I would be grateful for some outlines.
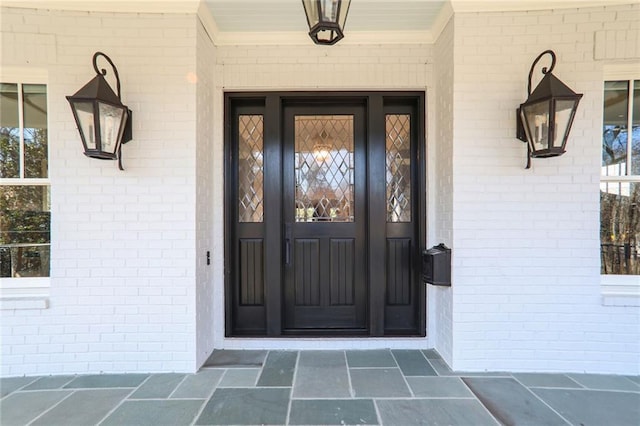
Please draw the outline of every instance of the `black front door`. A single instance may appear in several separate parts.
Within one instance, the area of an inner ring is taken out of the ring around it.
[[[284,108],[283,185],[284,252],[284,332],[347,330],[351,332],[366,331],[367,298],[366,243],[366,138],[363,106],[297,106]]]
[[[418,92],[270,93],[228,93],[225,97],[225,276],[226,336],[338,336],[353,335],[384,336],[424,336],[426,327],[425,290],[419,278],[420,253],[423,248],[425,215],[424,192],[424,94]]]

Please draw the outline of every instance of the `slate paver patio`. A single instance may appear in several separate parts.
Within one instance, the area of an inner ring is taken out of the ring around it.
[[[515,424],[640,426],[640,379],[636,376],[530,373],[464,373],[452,371],[434,350],[377,350],[366,351],[215,351],[202,369],[196,374],[118,374],[0,378],[0,424],[8,426],[73,424],[90,425],[253,425],[257,424],[304,425],[378,424],[383,425],[486,425]]]

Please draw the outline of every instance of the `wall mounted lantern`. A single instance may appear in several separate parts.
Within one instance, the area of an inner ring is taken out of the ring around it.
[[[528,98],[517,110],[517,138],[528,144],[527,169],[531,167],[531,157],[552,157],[562,155],[565,151],[566,142],[572,125],[578,104],[583,95],[576,93],[552,74],[556,60],[555,53],[551,50],[545,50],[536,58],[531,67],[528,80]],[[552,61],[550,68],[542,67],[543,78],[532,93],[531,88],[531,80],[535,65],[546,54],[551,55]]]
[[[344,37],[343,31],[350,4],[350,0],[302,0],[309,28],[310,28],[309,35],[315,44],[326,45],[332,45],[336,43]]]
[[[97,75],[76,93],[66,97],[70,104],[83,143],[85,155],[92,158],[111,160],[117,159],[120,170],[124,170],[122,166],[121,149],[121,144],[130,141],[132,137],[132,111],[121,102],[119,77],[116,67],[108,56],[101,52],[96,52],[93,57],[93,66]],[[99,56],[104,57],[113,69],[117,84],[117,95],[112,89],[104,77],[107,73],[104,68],[99,72],[96,61]]]

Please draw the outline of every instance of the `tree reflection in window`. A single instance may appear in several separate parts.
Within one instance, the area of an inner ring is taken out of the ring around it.
[[[638,256],[640,249],[640,81],[607,81],[604,86],[604,107],[602,147],[602,173],[600,197],[601,224],[600,228],[601,250],[601,273],[621,275],[640,274],[640,261]]]

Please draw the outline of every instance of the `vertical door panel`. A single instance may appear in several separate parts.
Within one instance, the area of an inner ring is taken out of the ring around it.
[[[296,239],[294,246],[294,274],[295,304],[298,306],[316,306],[320,305],[320,243],[318,239]]]
[[[354,267],[355,259],[355,243],[354,239],[332,239],[330,249],[331,290],[330,299],[331,305],[353,305],[354,301],[355,269]]]
[[[411,290],[412,284],[411,275],[411,262],[412,256],[411,239],[405,238],[400,239],[387,239],[387,272],[386,276],[387,280],[387,305],[409,305],[411,302]]]
[[[240,239],[239,267],[240,281],[240,305],[263,305],[264,301],[264,268],[263,241],[260,239]]]

